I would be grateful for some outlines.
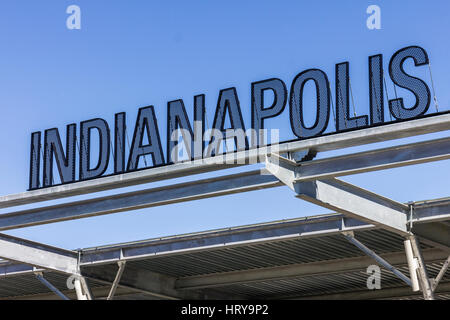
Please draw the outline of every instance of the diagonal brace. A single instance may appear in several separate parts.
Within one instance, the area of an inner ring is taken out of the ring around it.
[[[326,180],[304,181],[297,181],[299,167],[293,162],[274,155],[266,158],[266,169],[295,192],[297,197],[304,200],[352,217],[381,227],[394,232],[403,236],[408,236],[407,223],[407,218],[408,206],[405,205],[345,182],[339,179],[331,178]]]
[[[432,280],[432,291],[434,292],[436,289],[440,281],[443,277],[445,274],[449,266],[450,262],[450,256],[449,256],[442,267],[436,278]]]
[[[412,285],[411,280],[405,275],[400,271],[390,264],[385,260],[378,255],[355,238],[353,233],[351,232],[343,232],[343,236],[351,243],[357,247],[366,254],[371,257],[375,260],[385,268],[393,273],[403,281],[410,286]]]
[[[119,269],[118,270],[107,298],[107,300],[112,300],[115,294],[115,292],[119,283],[125,268],[126,261],[119,261],[118,264]]]
[[[61,299],[66,300],[70,300],[67,296],[63,294],[60,290],[53,285],[47,280],[46,280],[41,272],[36,272],[35,274],[36,278],[48,288],[61,298]]]

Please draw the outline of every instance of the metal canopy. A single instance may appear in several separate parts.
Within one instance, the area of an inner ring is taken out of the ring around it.
[[[338,214],[319,215],[247,226],[222,229],[177,236],[160,238],[93,248],[80,249],[80,267],[107,264],[111,263],[115,265],[119,261],[141,260],[158,256],[174,255],[214,249],[229,248],[250,244],[262,244],[268,242],[275,242],[301,238],[305,239],[329,235],[339,235],[344,231],[381,230],[377,226]],[[33,272],[33,268],[21,264],[4,262],[0,266],[0,275],[20,274]],[[443,223],[447,228],[450,220],[450,211],[435,211],[431,205],[428,210],[434,211],[434,219],[429,218],[424,223],[419,215],[413,221],[414,225],[425,225],[446,219]],[[402,239],[399,235],[395,235],[395,239]],[[399,244],[399,248],[403,247],[403,240]],[[78,252],[69,251],[73,256]],[[444,199],[435,202],[441,204]],[[445,200],[450,204],[450,198]],[[418,202],[419,207],[422,202]]]
[[[204,232],[91,248],[81,249],[80,271],[87,277],[95,298],[107,297],[117,272],[119,261],[128,261],[115,295],[115,299],[125,298],[138,292],[145,298],[173,299],[186,298],[200,299],[207,298],[256,298],[260,299],[299,298],[321,295],[332,297],[332,293],[355,298],[352,293],[361,291],[366,298],[416,296],[402,281],[383,269],[382,274],[382,290],[369,291],[365,288],[367,276],[366,267],[376,262],[346,241],[341,234],[342,230],[353,231],[356,238],[406,275],[408,270],[403,249],[403,238],[399,235],[339,214],[329,214]],[[33,268],[12,262],[0,262],[0,298],[14,297],[31,298],[38,294],[51,293],[44,286],[28,287],[19,293],[10,286],[25,288],[35,281]],[[422,251],[431,277],[436,277],[448,256],[446,252],[422,242]],[[59,273],[44,271],[45,277],[69,298],[75,293],[65,287],[65,278],[55,277]],[[448,271],[441,280],[436,292],[450,293]],[[38,297],[57,298],[55,294]],[[450,224],[448,219],[444,224],[450,229]],[[442,221],[442,217],[435,216],[436,221]],[[430,221],[422,224],[434,223]]]
[[[296,197],[339,212],[335,214],[188,235],[84,250],[76,252],[59,249],[0,234],[0,256],[11,261],[0,263],[0,298],[3,279],[33,275],[38,272],[38,280],[46,287],[63,298],[71,294],[46,279],[54,272],[77,276],[74,281],[78,299],[91,299],[93,295],[86,279],[101,287],[108,287],[105,297],[110,299],[122,290],[158,298],[178,299],[239,298],[272,298],[305,296],[304,288],[312,289],[305,295],[324,294],[331,290],[314,291],[315,285],[321,282],[324,289],[333,285],[322,281],[330,281],[341,289],[345,279],[352,290],[357,290],[359,280],[363,279],[360,268],[368,261],[357,247],[393,273],[386,276],[394,291],[400,287],[399,281],[412,282],[403,274],[415,268],[410,260],[406,261],[400,256],[405,238],[414,240],[414,257],[418,262],[418,273],[424,298],[432,298],[447,285],[446,271],[448,267],[450,204],[450,198],[402,204],[336,179],[336,177],[439,160],[450,159],[450,137],[317,160],[296,162],[296,154],[310,154],[446,130],[450,129],[450,113],[430,117],[319,137],[234,153],[235,166],[265,161],[266,170],[258,170],[131,192],[5,213],[0,215],[0,230],[4,230],[131,210],[286,185],[294,191]],[[42,189],[0,197],[0,208],[5,208],[90,193],[228,168],[231,166],[219,162],[221,156],[209,158]],[[269,289],[286,282],[296,290]],[[414,233],[423,240],[420,247]],[[428,273],[435,277],[434,283],[428,279]],[[351,242],[344,244],[342,234]],[[380,239],[387,240],[387,244],[380,244]]]

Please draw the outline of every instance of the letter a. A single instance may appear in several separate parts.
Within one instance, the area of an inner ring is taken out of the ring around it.
[[[66,22],[66,25],[69,30],[77,29],[81,29],[81,11],[79,6],[75,5],[70,5],[69,7],[68,5],[66,12],[68,14],[72,14],[67,18]]]
[[[379,266],[375,265],[371,265],[367,268],[366,273],[370,275],[367,280],[366,283],[368,289],[370,290],[377,289],[381,289],[381,271]]]
[[[377,29],[381,29],[381,10],[379,6],[377,5],[371,5],[367,8],[366,12],[367,14],[371,14],[367,19],[366,24],[368,29],[370,30]]]

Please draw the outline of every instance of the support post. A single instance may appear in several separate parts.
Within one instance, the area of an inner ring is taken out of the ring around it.
[[[79,300],[87,300],[87,296],[83,293],[83,291],[79,277],[74,280],[74,286],[76,293],[78,301]]]
[[[416,292],[420,290],[418,276],[417,277],[418,262],[416,257],[415,259],[413,252],[411,244],[411,241],[408,239],[404,241],[405,252],[409,269],[409,270],[412,287],[413,292]]]
[[[434,300],[434,295],[430,281],[427,272],[425,263],[423,257],[421,253],[420,246],[419,242],[416,236],[412,235],[409,237],[414,255],[417,259],[418,263],[418,269],[417,267],[419,281],[422,292],[425,300]]]
[[[74,286],[76,291],[77,299],[80,300],[93,300],[93,298],[92,294],[84,277],[76,277],[74,281]]]
[[[87,300],[93,300],[93,296],[89,286],[87,282],[85,277],[81,277],[80,279],[81,285],[83,289],[85,296],[86,294]]]

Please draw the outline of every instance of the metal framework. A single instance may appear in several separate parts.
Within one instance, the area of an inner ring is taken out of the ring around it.
[[[91,251],[74,252],[0,234],[0,257],[13,262],[0,264],[0,275],[7,276],[34,273],[39,280],[64,300],[68,297],[42,276],[48,271],[74,276],[74,286],[79,300],[93,299],[93,295],[85,279],[110,286],[107,299],[113,299],[118,289],[139,291],[158,298],[180,299],[243,298],[238,294],[225,296],[213,288],[234,284],[296,277],[315,271],[315,275],[336,270],[349,271],[367,264],[372,258],[415,290],[420,289],[425,299],[432,299],[448,267],[450,247],[449,226],[442,222],[450,219],[450,198],[403,204],[342,181],[336,177],[446,159],[450,159],[450,138],[431,140],[316,160],[296,161],[296,153],[314,153],[447,130],[450,128],[450,113],[437,116],[304,140],[280,144],[275,153],[272,147],[237,152],[233,155],[237,165],[265,162],[265,169],[122,193],[79,201],[69,201],[56,205],[47,205],[0,214],[0,231],[60,221],[113,213],[287,185],[297,198],[325,207],[339,214],[314,217],[302,222],[280,224],[269,228],[228,230],[227,232],[162,241]],[[275,267],[231,274],[187,277],[179,278],[157,272],[137,270],[127,271],[130,267],[124,263],[158,255],[173,255],[226,247],[237,247],[251,243],[262,243],[317,236],[325,233],[340,235],[369,256],[325,266],[319,263]],[[0,197],[0,209],[90,193],[229,168],[231,166],[219,163],[218,156],[205,159],[179,163],[170,166],[150,169]],[[405,254],[386,257],[369,248],[352,233],[371,229],[387,230],[405,241]],[[429,279],[426,262],[431,259],[446,260],[435,279]],[[406,262],[409,268],[410,278],[393,265]],[[418,239],[436,249],[422,252]],[[100,272],[93,267],[114,263],[117,267],[104,269]]]

